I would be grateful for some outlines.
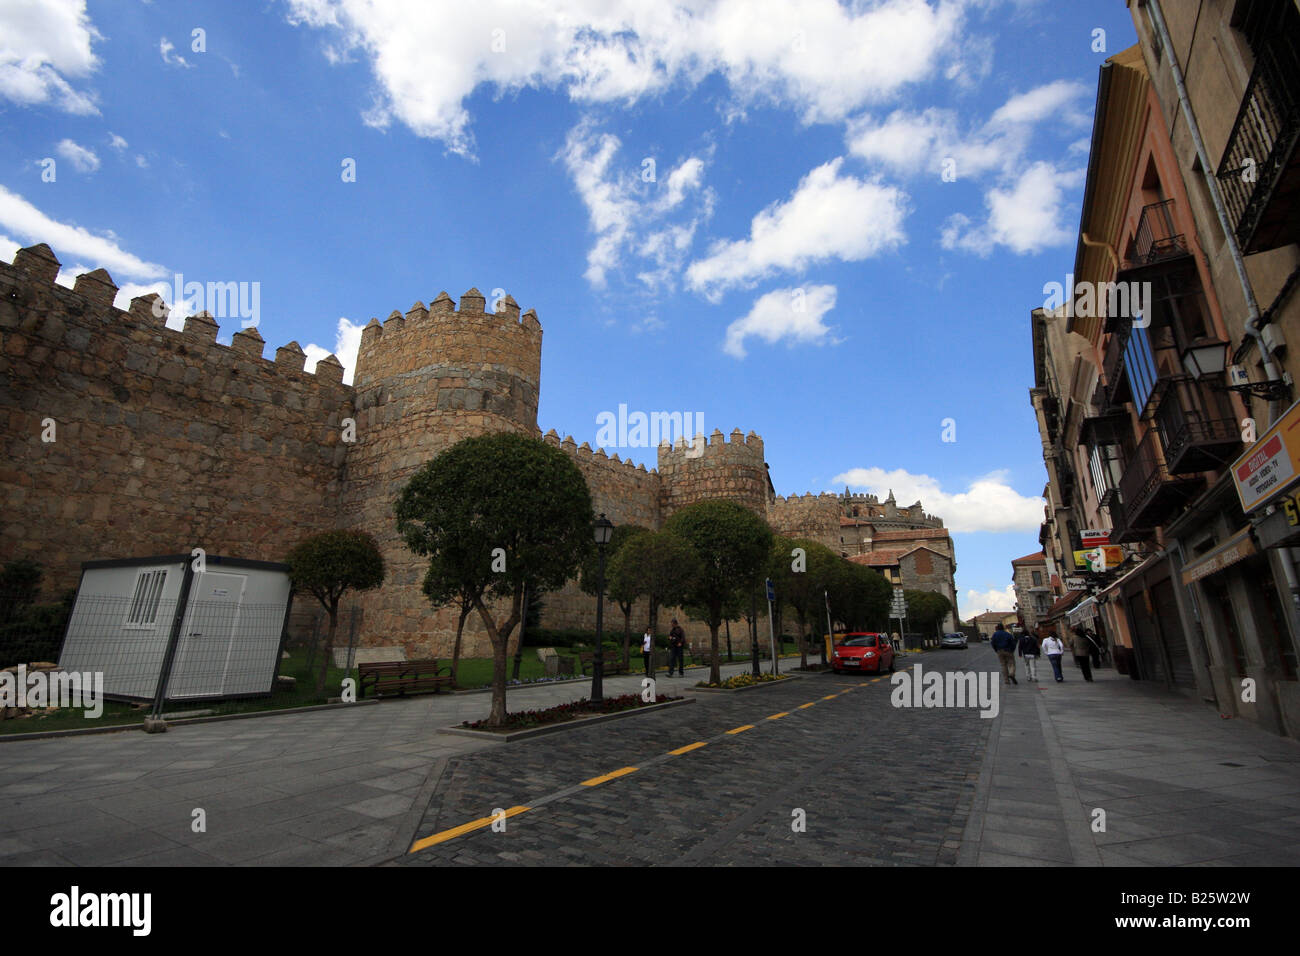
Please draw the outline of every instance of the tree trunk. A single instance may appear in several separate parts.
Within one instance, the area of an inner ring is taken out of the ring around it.
[[[622,651],[622,663],[625,670],[630,671],[630,617],[632,610],[632,605],[630,602],[624,605],[620,603],[620,609],[623,611],[625,619],[625,630]]]
[[[798,629],[798,637],[800,652],[800,669],[806,671],[808,666],[807,655],[806,624],[806,611],[801,607],[796,607],[796,614]]]
[[[453,686],[458,686],[458,666],[462,645],[463,627],[472,607],[466,604],[461,608],[458,621],[458,625],[453,649],[452,670]]]
[[[317,679],[315,692],[317,697],[323,696],[327,675],[327,671],[332,658],[332,652],[337,628],[338,610],[338,601],[336,600],[327,608],[329,615],[329,622],[326,639],[326,644]]]
[[[720,683],[719,625],[720,609],[710,614],[711,663],[709,683]]]
[[[478,597],[474,599],[474,605],[488,633],[493,649],[493,672],[491,708],[487,724],[494,727],[504,725],[507,717],[506,703],[507,653],[508,636],[517,620],[520,594],[516,593],[513,614],[499,630],[487,608]]]

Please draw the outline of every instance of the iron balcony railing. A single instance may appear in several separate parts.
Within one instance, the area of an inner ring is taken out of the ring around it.
[[[1127,462],[1119,484],[1119,497],[1123,505],[1125,527],[1136,528],[1149,525],[1140,519],[1140,512],[1169,477],[1157,447],[1157,435],[1155,430],[1148,430]]]
[[[1103,373],[1106,384],[1104,393],[1105,399],[1104,407],[1120,405],[1127,400],[1127,389],[1123,388],[1125,384],[1125,353],[1132,327],[1130,323],[1125,323],[1116,329],[1108,341],[1103,359]]]
[[[1151,265],[1168,259],[1188,255],[1188,250],[1185,235],[1177,230],[1174,213],[1174,199],[1167,199],[1144,207],[1140,216],[1131,257],[1124,263],[1124,271]]]
[[[1156,426],[1159,431],[1169,474],[1181,474],[1218,468],[1237,457],[1241,443],[1238,425],[1219,394],[1203,390],[1192,377],[1183,375],[1170,378],[1155,415]]]
[[[1247,252],[1264,251],[1253,247],[1256,233],[1278,182],[1288,165],[1300,134],[1300,102],[1295,88],[1300,74],[1300,54],[1293,43],[1280,40],[1260,47],[1256,52],[1256,63],[1242,99],[1238,114],[1217,172],[1229,216],[1234,223],[1238,242]]]

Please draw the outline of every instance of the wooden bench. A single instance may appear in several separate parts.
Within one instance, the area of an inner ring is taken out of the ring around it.
[[[422,691],[431,689],[437,693],[442,685],[452,686],[453,682],[450,666],[439,667],[437,659],[411,661],[362,663],[358,665],[358,699],[364,699],[367,688],[371,689],[376,697],[395,692],[400,697],[408,691]]]
[[[615,674],[628,672],[628,668],[624,666],[621,656],[621,652],[607,652],[603,654],[602,669],[602,674]],[[589,668],[593,667],[595,656],[594,652],[584,652],[579,655],[584,675],[590,674]]]

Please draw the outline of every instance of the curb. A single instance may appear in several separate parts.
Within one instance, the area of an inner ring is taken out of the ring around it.
[[[507,743],[538,736],[566,731],[670,708],[694,703],[694,698],[686,698],[620,712],[562,722],[556,724],[506,733],[499,733],[459,727],[439,728],[438,733],[470,737],[484,741]]]
[[[379,704],[379,700],[372,699],[346,703],[338,703],[243,713],[179,719],[166,722],[168,727],[211,722],[285,715],[354,707],[360,705]],[[0,743],[18,740],[32,740],[117,732],[143,729],[142,722],[133,722],[103,727],[13,734],[0,734]]]

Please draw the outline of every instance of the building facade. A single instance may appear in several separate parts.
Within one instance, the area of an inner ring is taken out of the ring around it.
[[[1296,141],[1300,128],[1300,16],[1293,0],[1275,3],[1223,0],[1196,5],[1134,1],[1129,4],[1141,42],[1109,59],[1101,69],[1078,245],[1065,303],[1048,302],[1031,314],[1035,367],[1035,405],[1049,478],[1048,508],[1040,538],[1053,562],[1066,564],[1053,581],[1060,626],[1097,630],[1114,646],[1117,667],[1135,677],[1162,682],[1282,734],[1300,735],[1300,687],[1296,675],[1297,615],[1293,538],[1265,527],[1291,479],[1280,480],[1270,495],[1248,502],[1238,486],[1242,465],[1260,452],[1255,443],[1292,403],[1296,356],[1284,344],[1297,333],[1300,219]]]

